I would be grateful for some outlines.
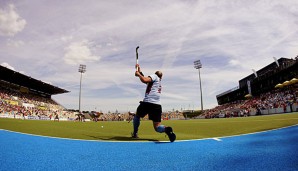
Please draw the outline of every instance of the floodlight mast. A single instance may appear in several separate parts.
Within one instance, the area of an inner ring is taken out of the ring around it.
[[[78,71],[79,72],[81,73],[80,81],[80,85],[79,100],[79,112],[81,112],[81,91],[82,77],[82,73],[85,73],[86,71],[86,65],[84,65],[80,64]]]
[[[196,60],[195,62],[194,60],[194,68],[197,69],[198,69],[199,75],[200,87],[201,101],[201,111],[203,111],[203,104],[202,89],[201,79],[200,72],[200,68],[202,68],[202,64],[201,64],[200,60]]]

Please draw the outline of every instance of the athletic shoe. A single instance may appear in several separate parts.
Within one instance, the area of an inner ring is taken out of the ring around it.
[[[172,128],[170,127],[166,127],[165,130],[165,132],[168,136],[170,141],[173,142],[175,141],[176,137],[175,133],[174,133]]]
[[[139,138],[137,133],[133,133],[132,131],[131,136],[131,138]]]

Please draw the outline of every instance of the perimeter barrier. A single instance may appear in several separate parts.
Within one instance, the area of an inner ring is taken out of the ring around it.
[[[266,109],[261,110],[261,115],[277,114],[281,113],[285,113],[298,112],[298,104],[296,103],[294,103],[294,104],[286,106],[286,108],[281,108],[283,107],[278,108],[274,108]],[[250,111],[250,115],[253,116],[257,114],[257,110],[255,109],[251,109]]]

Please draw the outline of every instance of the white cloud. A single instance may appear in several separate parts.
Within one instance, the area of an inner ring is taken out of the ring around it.
[[[15,10],[15,8],[13,4],[11,4],[5,9],[0,9],[0,35],[3,36],[13,36],[19,32],[21,32],[24,28],[26,24],[26,20],[21,18]]]
[[[9,63],[4,62],[0,64],[2,65],[0,66],[3,66],[14,71],[15,71],[15,68],[8,64]]]
[[[89,45],[91,43],[86,40],[84,40],[79,42],[74,42],[72,43],[67,47],[65,49],[64,61],[68,64],[73,65],[79,64],[83,64],[88,62],[92,62],[99,61],[101,57],[92,55]]]
[[[240,64],[241,63],[237,60],[233,59],[229,61],[229,64],[233,66]]]
[[[74,38],[71,36],[63,36],[60,38],[63,42],[67,42],[72,40]]]
[[[24,45],[24,42],[20,40],[14,40],[8,39],[7,44],[9,46],[18,48],[19,47]]]

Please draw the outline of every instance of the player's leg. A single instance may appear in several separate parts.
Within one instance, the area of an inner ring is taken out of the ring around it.
[[[161,124],[161,119],[162,109],[161,105],[153,104],[148,104],[150,105],[149,118],[149,119],[153,121],[153,126],[156,132],[162,133],[165,132],[165,126]]]
[[[160,122],[153,122],[153,126],[156,132],[162,133],[165,132],[165,126],[160,124],[162,123]]]
[[[174,133],[172,128],[167,126],[162,125],[161,122],[161,118],[162,110],[161,105],[152,104],[151,107],[152,110],[150,110],[149,115],[149,119],[153,121],[153,126],[156,132],[162,133],[164,132],[168,135],[169,139],[171,142],[175,141],[176,137],[175,133]]]
[[[140,104],[137,109],[137,113],[134,115],[133,122],[133,127],[132,138],[138,138],[138,131],[140,124],[140,118],[143,118],[146,114],[146,107],[141,101]]]
[[[140,125],[140,117],[137,115],[135,115],[133,119],[133,127],[132,138],[138,138],[138,129]]]
[[[170,141],[172,142],[176,140],[176,136],[174,132],[173,131],[172,127],[162,125],[161,122],[153,122],[153,124],[155,131],[161,133],[165,132],[169,138]]]

